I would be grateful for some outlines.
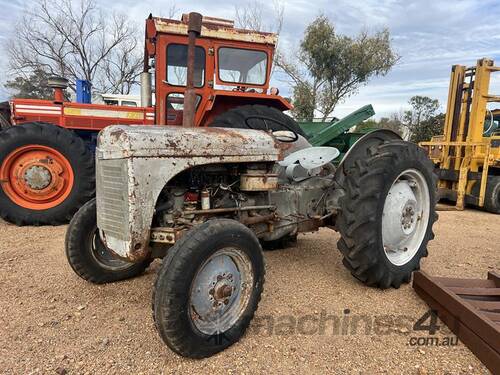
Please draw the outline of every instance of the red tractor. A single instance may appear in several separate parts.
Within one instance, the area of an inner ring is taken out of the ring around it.
[[[278,91],[269,87],[274,50],[277,38],[275,34],[237,29],[231,21],[207,17],[199,18],[200,26],[194,31],[188,27],[189,15],[183,15],[181,21],[154,17],[150,15],[146,21],[144,64],[144,71],[141,75],[141,107],[113,106],[65,102],[63,92],[67,85],[66,80],[57,77],[48,83],[54,88],[54,100],[15,99],[8,103],[0,104],[0,126],[4,129],[0,134],[0,216],[7,221],[20,225],[56,225],[68,222],[74,213],[95,194],[94,153],[98,131],[109,125],[120,124],[198,126],[211,126],[241,128],[249,127],[274,130],[291,129],[303,135],[297,123],[282,112],[291,109],[291,104],[278,95]],[[184,102],[194,101],[194,111],[184,111]],[[194,43],[193,52],[188,54],[188,43]],[[152,106],[153,95],[156,102]]]

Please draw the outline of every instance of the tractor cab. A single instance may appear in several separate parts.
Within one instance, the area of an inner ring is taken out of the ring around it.
[[[274,51],[277,40],[276,34],[235,28],[233,21],[203,16],[200,35],[196,38],[193,65],[193,83],[195,94],[195,105],[194,126],[206,126],[212,122],[215,117],[231,108],[247,104],[261,104],[274,107],[282,111],[292,108],[290,104],[279,95],[277,90],[269,89],[269,85]],[[150,16],[146,21],[145,60],[142,84],[142,105],[146,107],[151,105],[153,91],[156,99],[156,123],[160,125],[182,125],[184,112],[184,96],[186,89],[188,66],[188,33],[189,15],[185,14],[180,20],[164,19]],[[154,89],[150,85],[154,75]]]

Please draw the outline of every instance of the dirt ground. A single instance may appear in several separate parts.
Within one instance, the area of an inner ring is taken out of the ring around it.
[[[250,329],[241,341],[222,353],[206,360],[188,360],[175,355],[161,341],[154,328],[151,313],[151,295],[156,272],[160,264],[157,260],[142,277],[101,287],[82,281],[72,272],[64,257],[64,236],[66,227],[19,228],[0,221],[0,372],[10,374],[57,374],[132,373],[138,374],[161,373],[339,373],[482,374],[488,371],[463,344],[444,345],[447,339],[456,337],[442,324],[435,336],[440,339],[440,346],[411,345],[412,338],[429,337],[429,332],[413,331],[413,325],[427,310],[426,304],[417,297],[410,285],[384,291],[365,287],[352,278],[342,265],[340,255],[335,245],[339,235],[329,229],[299,237],[298,245],[293,248],[266,253],[267,270],[265,291],[255,319]],[[469,210],[464,212],[441,212],[435,229],[436,238],[429,246],[429,257],[423,261],[422,269],[433,275],[484,278],[488,270],[500,269],[500,216]]]

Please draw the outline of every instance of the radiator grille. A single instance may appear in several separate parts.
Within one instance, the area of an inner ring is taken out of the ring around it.
[[[98,160],[96,165],[97,175],[97,185],[96,189],[97,197],[97,219],[98,227],[108,235],[123,240],[127,240],[128,216],[128,208],[127,165],[126,160]]]

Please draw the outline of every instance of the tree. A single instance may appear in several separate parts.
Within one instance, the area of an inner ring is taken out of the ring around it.
[[[354,93],[372,77],[386,75],[399,58],[392,48],[389,31],[385,29],[370,35],[364,30],[354,38],[336,33],[333,25],[326,16],[320,14],[307,28],[303,39],[300,44],[298,52],[293,56],[286,56],[282,53],[278,55],[277,64],[291,79],[293,83],[293,91],[301,96],[294,97],[295,113],[296,118],[305,115],[304,119],[310,120],[314,117],[314,110],[319,111],[324,120],[333,112],[337,104]],[[304,102],[308,106],[301,108]],[[310,100],[303,96],[310,96]],[[299,86],[298,90],[294,89]]]
[[[26,10],[22,19],[18,21],[13,39],[8,43],[7,50],[11,70],[13,74],[26,79],[36,72],[43,71],[50,75],[58,75],[69,79],[70,90],[75,90],[76,79],[90,80],[95,91],[102,92],[128,94],[132,86],[137,83],[142,65],[142,42],[137,39],[141,34],[130,20],[123,14],[107,12],[106,14],[96,6],[94,0],[38,0]]]
[[[442,134],[444,123],[444,114],[438,112],[440,105],[438,100],[423,96],[413,96],[408,102],[411,107],[411,109],[404,112],[403,121],[404,126],[408,129],[409,140],[416,143],[430,140],[432,136]]]
[[[21,76],[17,77],[12,80],[6,82],[5,87],[13,92],[12,97],[16,98],[39,99],[53,99],[53,90],[47,86],[47,80],[49,76],[46,72],[40,69],[37,69],[26,78]]]
[[[272,32],[278,34],[280,34],[283,25],[284,13],[284,6],[281,0],[274,0],[271,2],[263,2],[256,0],[254,0],[235,6],[235,14],[234,12],[235,22],[237,27],[250,30]],[[266,13],[273,14],[273,18],[266,24],[264,14]]]
[[[271,2],[263,2],[256,0],[255,0],[237,5],[234,12],[235,23],[237,27],[244,29],[263,32],[271,32],[279,35],[282,29],[284,20],[284,5],[282,0],[274,0]],[[264,14],[269,14],[273,15],[272,19],[267,19],[267,23]],[[276,59],[273,60],[272,72],[274,72],[276,65]],[[275,47],[277,52],[279,49],[279,39]]]
[[[401,117],[399,113],[395,112],[390,115],[390,117],[383,117],[378,121],[371,119],[367,120],[355,127],[356,132],[361,132],[366,131],[370,129],[387,129],[393,131],[401,136],[403,136],[404,131],[403,124],[400,118]]]

